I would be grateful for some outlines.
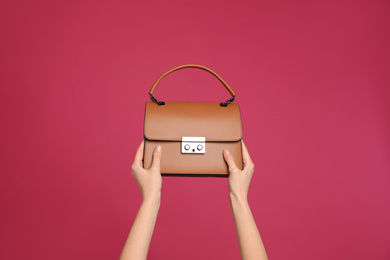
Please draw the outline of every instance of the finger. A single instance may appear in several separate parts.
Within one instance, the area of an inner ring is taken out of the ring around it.
[[[252,161],[250,157],[249,153],[246,146],[245,145],[243,141],[242,140],[243,154],[243,161],[245,165],[247,165],[251,163],[252,163]]]
[[[228,165],[229,169],[229,171],[232,171],[238,169],[235,162],[233,157],[229,150],[225,149],[227,150],[224,150],[223,155],[225,160]]]
[[[143,140],[138,148],[135,156],[134,163],[135,165],[143,167],[142,166],[143,155],[144,147],[144,140]]]
[[[152,168],[154,168],[160,170],[160,166],[162,154],[162,153],[161,149],[162,150],[160,145],[158,145],[155,149],[153,155],[153,161],[151,167]]]

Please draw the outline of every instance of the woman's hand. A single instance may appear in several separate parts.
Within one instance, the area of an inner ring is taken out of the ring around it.
[[[230,201],[235,224],[237,236],[239,244],[241,259],[245,260],[248,259],[268,260],[267,255],[262,240],[251,211],[247,198],[250,183],[254,170],[254,165],[245,146],[242,142],[243,150],[243,156],[244,168],[242,171],[238,169],[234,161],[233,157],[228,150],[224,150],[223,154],[229,168],[229,181]]]
[[[153,161],[152,166],[148,169],[144,169],[142,165],[144,142],[143,141],[137,150],[134,162],[132,166],[132,174],[136,180],[142,194],[143,202],[140,207],[122,251],[120,258],[120,260],[142,260],[147,259],[147,256],[157,217],[160,205],[162,180],[160,169],[160,164],[162,152],[161,151],[161,146],[156,147],[153,154]]]
[[[143,154],[144,144],[144,140],[137,150],[134,162],[131,169],[132,174],[136,180],[142,194],[143,200],[146,201],[150,199],[161,199],[162,176],[161,178],[160,167],[161,157],[162,155],[161,146],[157,146],[154,151],[153,156],[153,161],[151,167],[148,169],[144,169],[142,165]]]
[[[236,165],[232,155],[228,150],[224,150],[223,156],[229,168],[229,189],[230,195],[235,197],[238,199],[242,199],[246,201],[251,179],[254,171],[254,165],[250,157],[247,149],[244,143],[242,143],[243,151],[243,156],[244,168],[242,171],[238,169]]]

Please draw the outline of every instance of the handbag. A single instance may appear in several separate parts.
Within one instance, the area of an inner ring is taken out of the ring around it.
[[[223,157],[223,150],[228,149],[232,155],[238,168],[242,169],[243,165],[242,154],[242,125],[239,105],[231,103],[235,100],[235,93],[222,78],[209,68],[194,64],[188,64],[173,68],[162,75],[156,80],[149,92],[151,102],[146,102],[144,126],[144,154],[143,165],[146,169],[151,166],[154,148],[159,145],[162,147],[161,170],[161,175],[192,176],[215,176],[228,177],[228,167]],[[154,91],[161,79],[173,72],[185,68],[195,68],[204,70],[215,76],[231,94],[232,98],[223,103],[202,102],[166,102],[157,100],[153,95]]]

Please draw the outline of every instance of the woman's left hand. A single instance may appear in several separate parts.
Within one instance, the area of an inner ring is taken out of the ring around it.
[[[160,169],[160,165],[162,153],[161,146],[157,146],[154,151],[153,156],[153,161],[151,167],[148,169],[144,169],[142,165],[143,154],[144,146],[144,140],[137,150],[136,156],[131,169],[132,174],[136,180],[142,194],[143,200],[146,201],[150,199],[160,199],[161,195],[162,179]]]

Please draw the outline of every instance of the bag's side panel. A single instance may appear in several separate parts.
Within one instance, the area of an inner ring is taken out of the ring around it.
[[[223,150],[228,149],[232,154],[239,169],[242,169],[243,165],[242,158],[242,148],[241,141],[235,142],[206,142],[206,154],[181,154],[181,142],[171,141],[152,141],[145,139],[144,162],[144,166],[146,169],[150,167],[152,163],[152,158],[154,149],[158,145],[162,146],[161,174],[184,175],[188,174],[191,175],[213,175],[228,176],[228,168],[223,158]]]

